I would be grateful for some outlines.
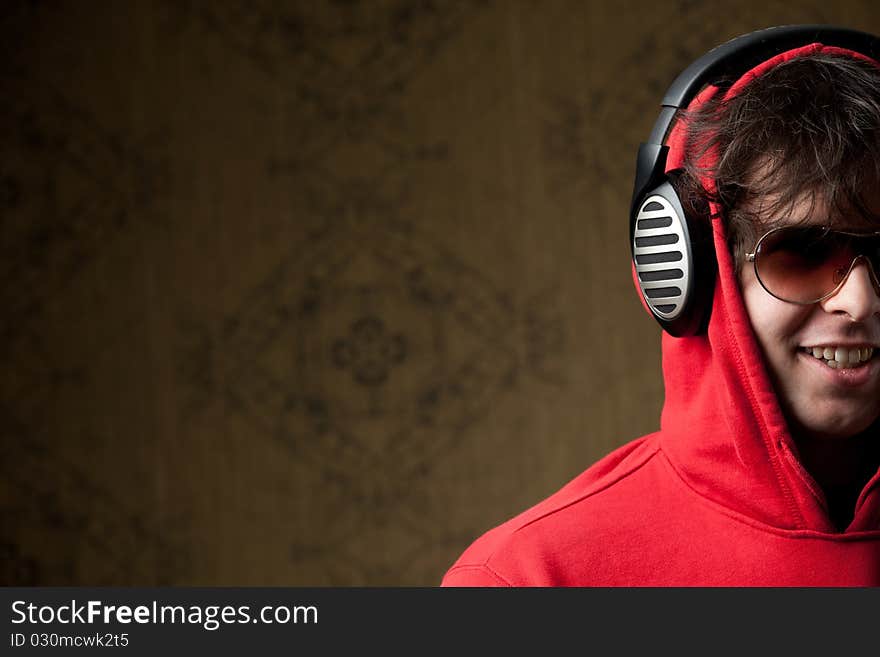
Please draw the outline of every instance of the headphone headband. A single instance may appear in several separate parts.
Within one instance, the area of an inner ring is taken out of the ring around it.
[[[876,59],[880,56],[880,40],[874,35],[846,28],[823,25],[789,25],[764,29],[734,38],[714,48],[695,61],[676,78],[666,93],[661,104],[668,107],[685,108],[708,80],[717,79],[730,75],[738,76],[776,54],[804,45],[815,42],[851,50]]]

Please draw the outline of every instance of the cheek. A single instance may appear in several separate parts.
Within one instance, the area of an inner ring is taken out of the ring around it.
[[[798,347],[797,334],[806,321],[811,311],[811,306],[801,306],[780,301],[764,290],[750,269],[746,268],[740,279],[745,308],[756,337],[766,356],[771,360]]]

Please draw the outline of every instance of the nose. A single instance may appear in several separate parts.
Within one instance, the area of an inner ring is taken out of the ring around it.
[[[864,321],[873,315],[880,315],[880,283],[871,263],[863,256],[859,256],[852,264],[841,285],[835,293],[820,303],[825,312],[846,314],[854,321]]]

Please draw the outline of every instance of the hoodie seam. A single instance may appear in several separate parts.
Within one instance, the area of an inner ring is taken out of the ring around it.
[[[810,492],[826,513],[828,512],[827,500],[824,494],[806,470],[802,464],[785,443],[780,443],[780,447],[787,462],[797,476]]]
[[[465,571],[480,571],[488,574],[504,586],[513,588],[514,584],[498,573],[487,563],[488,557],[485,563],[479,564],[468,564],[457,566],[455,566],[449,570],[448,575],[458,572]]]
[[[474,569],[485,568],[489,573],[504,581],[508,581],[490,567],[489,562],[494,558],[507,546],[507,542],[516,534],[535,523],[543,520],[549,517],[604,491],[633,474],[649,463],[661,450],[659,444],[655,443],[654,447],[644,455],[640,461],[636,461],[633,465],[616,476],[584,492],[573,500],[549,510],[517,526],[506,536],[504,541],[492,549],[482,562],[461,565],[454,568],[469,568]]]
[[[630,467],[601,485],[595,484],[596,487],[586,491],[573,500],[549,510],[534,518],[518,526],[512,533],[518,532],[536,522],[556,513],[560,512],[569,507],[606,490],[617,483],[633,474],[638,470],[648,464],[661,449],[658,443],[645,455],[641,461],[637,462]]]
[[[664,461],[672,472],[682,488],[695,497],[705,506],[717,513],[756,530],[786,538],[830,541],[835,542],[871,542],[880,540],[880,529],[846,533],[830,533],[801,528],[795,529],[778,528],[736,511],[721,503],[708,497],[696,489],[684,478],[666,452],[661,447],[660,451]]]

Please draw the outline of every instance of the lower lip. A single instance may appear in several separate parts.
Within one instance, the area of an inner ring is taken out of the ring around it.
[[[865,364],[855,368],[833,369],[820,360],[803,352],[799,352],[799,356],[807,361],[811,367],[815,368],[832,383],[839,386],[855,388],[865,385],[874,379],[880,366],[880,358],[874,356]]]

